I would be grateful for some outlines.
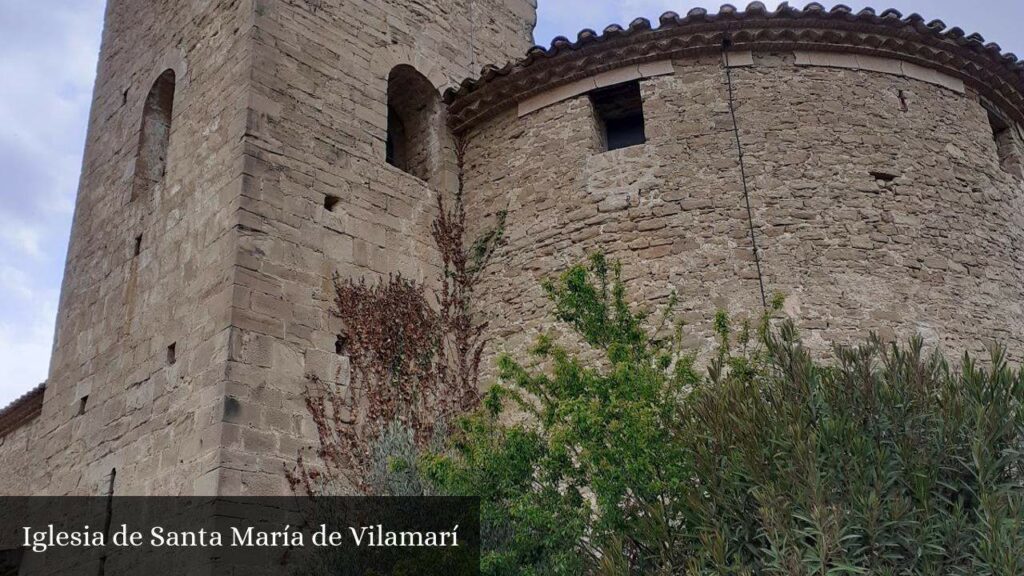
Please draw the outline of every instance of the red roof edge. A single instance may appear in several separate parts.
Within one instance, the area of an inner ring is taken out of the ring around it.
[[[46,383],[44,382],[27,392],[0,410],[0,437],[3,437],[35,419],[41,413]]]

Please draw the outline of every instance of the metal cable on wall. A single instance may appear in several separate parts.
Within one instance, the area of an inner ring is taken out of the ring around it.
[[[754,224],[746,173],[744,156],[735,109],[734,91],[729,60],[729,50],[731,46],[731,40],[727,38],[722,43],[723,65],[728,91],[728,105],[731,117],[741,177],[743,195],[747,214],[749,230],[753,254],[758,277],[762,305],[766,310],[768,306],[764,279]]]

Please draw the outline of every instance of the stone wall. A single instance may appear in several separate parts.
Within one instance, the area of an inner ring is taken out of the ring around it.
[[[41,426],[42,422],[38,417],[33,420],[5,433],[0,438],[0,470],[5,471],[0,476],[0,494],[4,495],[19,494],[24,494],[31,491],[26,481],[39,474],[37,468],[40,464],[36,453],[40,446]]]
[[[217,393],[223,373],[228,324],[226,301],[230,298],[229,266],[235,256],[231,205],[240,188],[240,141],[244,126],[252,4],[242,0],[222,0],[202,4],[145,0],[111,0],[108,7],[71,240],[69,247],[53,355],[42,413],[34,423],[4,440],[5,494],[102,494],[108,491],[111,471],[117,468],[117,494],[187,494],[203,490],[199,480],[214,466],[219,440]],[[132,199],[144,104],[154,82],[168,68],[175,73],[175,92],[165,175],[143,197]],[[174,365],[168,362],[168,346],[175,344]]]
[[[302,397],[311,376],[345,387],[347,359],[335,349],[342,319],[332,314],[332,277],[382,279],[393,273],[432,283],[439,262],[429,233],[439,195],[453,192],[458,181],[446,121],[470,129],[465,169],[472,236],[492,227],[497,212],[508,209],[507,241],[477,294],[495,336],[486,364],[499,349],[520,353],[550,316],[539,282],[599,249],[621,260],[632,295],[654,306],[679,293],[689,347],[708,350],[715,308],[751,315],[761,308],[761,286],[787,294],[787,309],[818,353],[831,341],[850,342],[873,330],[892,338],[922,333],[933,346],[978,352],[990,336],[1008,344],[1013,358],[1024,359],[1024,183],[1024,133],[1017,124],[994,135],[986,105],[970,86],[990,64],[959,80],[912,62],[860,61],[863,56],[736,50],[731,73],[752,209],[748,218],[724,69],[713,38],[702,36],[689,55],[634,51],[621,31],[587,45],[611,57],[573,59],[572,51],[531,52],[531,66],[486,72],[492,88],[467,83],[416,131],[415,176],[386,163],[388,77],[400,65],[421,74],[430,100],[486,64],[516,59],[531,43],[534,0],[383,0],[221,0],[186,5],[170,0],[110,0],[49,378],[40,417],[2,438],[3,494],[104,494],[116,468],[116,494],[287,494],[284,471],[314,434]],[[572,87],[605,85],[618,77],[640,81],[647,139],[644,144],[604,153],[590,99]],[[156,80],[170,68],[176,78],[165,174],[138,159],[144,100]],[[987,94],[1016,103],[1015,85],[1005,84]],[[754,225],[763,274],[759,275],[749,234]],[[147,193],[131,198],[141,164]],[[634,25],[644,43],[657,39],[642,23]],[[522,102],[497,98],[520,91]]]
[[[410,65],[426,77],[437,92],[478,70],[479,62],[501,62],[519,55],[530,45],[535,8],[534,0],[440,0],[412,3],[400,2],[229,0],[187,5],[171,0],[110,0],[58,321],[54,353],[41,416],[5,438],[0,453],[7,474],[0,488],[4,494],[103,494],[116,468],[116,494],[285,494],[284,467],[312,437],[301,396],[309,373],[340,383],[345,359],[336,355],[329,300],[332,275],[381,277],[398,272],[417,278],[431,277],[436,263],[428,233],[438,190],[454,186],[453,160],[445,153],[444,118],[436,114],[432,158],[419,157],[429,170],[424,181],[384,163],[388,74],[396,65]],[[145,101],[156,79],[170,68],[176,84],[164,175],[160,165],[166,117],[149,122],[154,138],[140,137]],[[143,182],[146,193],[132,197],[132,182]]]
[[[793,53],[754,53],[752,65],[732,68],[737,116],[766,288],[787,294],[787,307],[813,349],[825,354],[828,342],[852,342],[872,331],[903,338],[916,333],[956,354],[965,349],[980,353],[990,337],[1009,345],[1015,359],[1024,355],[1024,183],[999,167],[999,157],[985,111],[975,95],[901,76],[862,70],[796,66]],[[601,154],[587,96],[561,101],[520,117],[512,109],[471,131],[467,164],[472,221],[484,223],[499,210],[508,209],[508,239],[480,293],[479,307],[490,316],[496,337],[493,350],[522,351],[550,315],[538,282],[599,249],[622,261],[629,290],[648,305],[664,303],[672,291],[679,293],[688,345],[707,350],[712,346],[711,321],[717,307],[738,315],[757,314],[761,304],[723,67],[718,56],[674,61],[675,74],[642,79],[647,144]]]
[[[218,492],[229,494],[287,494],[283,470],[315,435],[302,398],[310,374],[340,386],[346,385],[345,358],[335,352],[339,318],[332,316],[332,276],[380,279],[395,272],[419,280],[436,278],[437,259],[429,233],[439,190],[451,190],[456,180],[442,117],[434,118],[432,132],[420,139],[417,164],[427,167],[420,179],[385,162],[388,78],[396,66],[410,66],[427,79],[437,93],[473,72],[479,61],[503,61],[522,53],[530,43],[534,6],[525,0],[438,0],[414,3],[393,1],[374,4],[338,0],[313,3],[258,1],[252,82],[252,104],[245,145],[245,177],[240,217],[238,266],[235,270],[232,330],[225,394],[232,408],[226,417]]]

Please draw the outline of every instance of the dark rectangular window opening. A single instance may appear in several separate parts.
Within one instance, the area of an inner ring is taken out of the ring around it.
[[[85,413],[89,396],[85,395],[80,398],[77,415],[82,415]]]
[[[604,150],[610,151],[646,143],[642,98],[638,80],[599,89],[591,92],[590,97],[603,137]]]
[[[1000,116],[992,111],[988,109],[988,118],[994,139],[998,142],[1008,133],[1010,127],[1009,123]]]
[[[393,107],[389,105],[387,109],[387,132],[385,146],[385,154],[387,163],[398,168],[403,169],[403,161],[399,159],[401,152],[399,148],[405,137],[405,130],[404,125],[400,117]]]
[[[136,236],[134,242],[134,255],[136,256],[140,255],[141,251],[142,241],[142,234]]]
[[[167,364],[171,365],[175,364],[176,360],[176,343],[171,343],[167,348]]]
[[[1024,176],[1024,159],[1018,147],[1013,130],[1014,124],[988,102],[983,101],[982,103],[986,111],[994,142],[996,146],[997,157],[996,159],[1000,167],[1004,171],[1019,177]]]
[[[335,344],[335,350],[336,354],[341,355],[347,355],[347,339],[342,335],[338,335]]]
[[[325,209],[332,213],[340,201],[340,197],[329,194],[325,195],[324,204]]]

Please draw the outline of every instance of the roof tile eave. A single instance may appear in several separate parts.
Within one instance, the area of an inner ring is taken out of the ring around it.
[[[26,392],[0,409],[0,437],[20,427],[26,422],[35,418],[41,410],[42,402],[46,387],[46,382],[43,382]]]
[[[977,34],[966,35],[959,27],[948,28],[942,20],[927,21],[917,13],[904,16],[897,10],[888,9],[879,14],[869,7],[856,12],[841,4],[829,9],[814,1],[800,10],[784,2],[774,11],[767,10],[762,2],[752,2],[742,12],[727,4],[715,14],[696,7],[681,18],[676,12],[664,12],[656,29],[645,19],[636,19],[626,28],[612,24],[600,34],[588,29],[581,31],[574,42],[560,36],[554,39],[549,47],[534,46],[528,50],[525,57],[500,67],[486,66],[478,78],[464,80],[460,85],[445,91],[444,99],[452,113],[453,130],[461,131],[526,97],[571,81],[595,66],[593,60],[601,60],[604,67],[669,57],[675,54],[692,54],[714,50],[724,37],[749,31],[749,38],[736,48],[753,49],[760,47],[779,49],[787,44],[809,47],[818,43],[827,48],[867,53],[878,52],[901,53],[909,60],[945,69],[1008,108],[1011,116],[1024,123],[1024,64],[1012,53],[1003,53],[1001,47]],[[885,42],[893,45],[880,48],[857,44],[865,35],[888,38]],[[943,54],[943,63],[928,60],[926,54]],[[954,66],[954,59],[965,66]]]

